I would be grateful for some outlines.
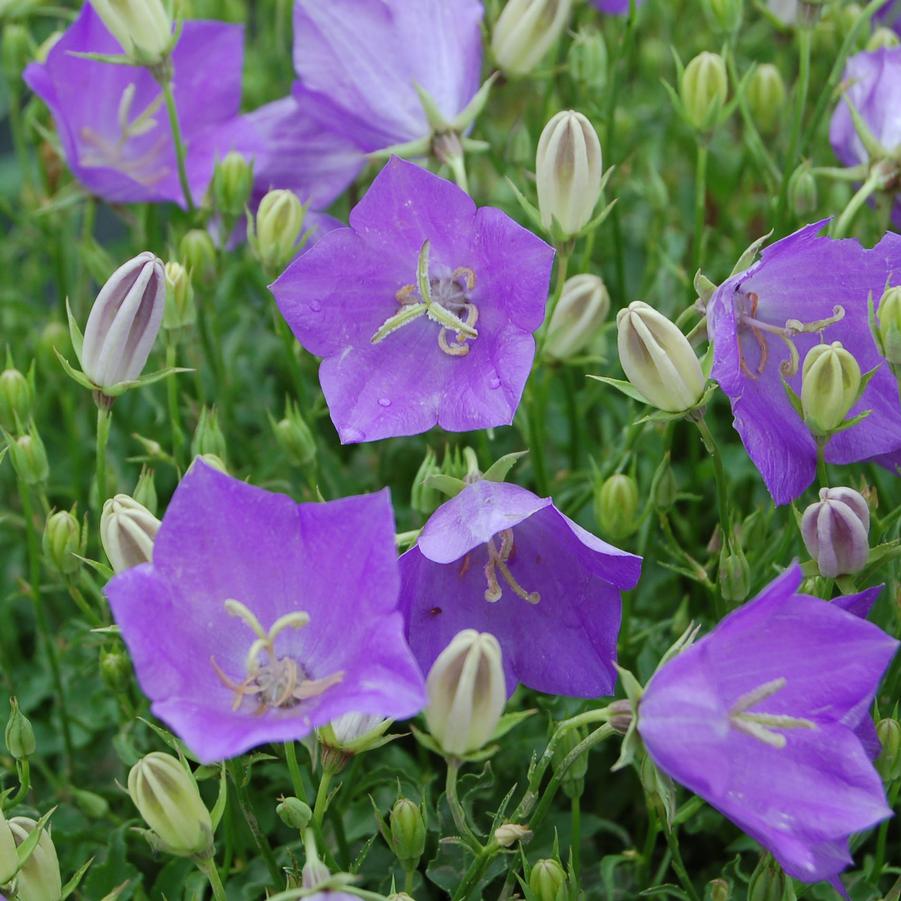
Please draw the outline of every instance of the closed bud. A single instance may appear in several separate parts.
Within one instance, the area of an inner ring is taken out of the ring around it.
[[[12,464],[19,479],[29,486],[43,485],[49,476],[49,464],[44,444],[33,420],[26,434],[21,435],[9,442],[9,452]]]
[[[20,901],[59,901],[62,895],[62,883],[57,853],[46,824],[40,834],[37,844],[16,876],[16,898]],[[16,846],[20,846],[37,826],[36,820],[26,817],[15,817],[7,822]]]
[[[572,0],[508,0],[494,27],[491,38],[491,49],[498,67],[508,76],[517,77],[526,75],[534,69],[556,42],[569,22]]]
[[[746,599],[750,590],[750,568],[746,557],[741,548],[736,545],[731,552],[724,546],[720,554],[718,574],[718,584],[721,596],[724,600],[732,602],[740,602]]]
[[[119,573],[130,568],[152,560],[153,545],[161,522],[147,509],[131,497],[124,494],[119,494],[104,502],[101,516],[100,531],[101,542],[115,572]]]
[[[569,767],[563,776],[562,787],[568,798],[580,798],[584,791],[584,780],[588,766],[588,755],[587,751],[581,754]],[[577,728],[572,728],[563,733],[555,744],[552,757],[551,764],[555,772],[560,769],[567,757],[585,737],[585,732]]]
[[[876,730],[881,746],[880,754],[875,762],[876,767],[885,783],[891,783],[901,779],[901,724],[895,718],[885,718],[876,723]]]
[[[895,286],[886,290],[879,302],[877,314],[879,340],[884,357],[892,366],[901,366],[901,286]]]
[[[15,697],[10,697],[10,714],[5,729],[5,743],[10,755],[16,760],[24,759],[34,754],[36,747],[35,737],[30,721],[22,712]]]
[[[163,327],[168,330],[180,329],[191,325],[196,321],[197,315],[194,299],[194,292],[189,272],[180,262],[171,261],[165,264],[166,284],[166,300],[163,321]]]
[[[427,448],[425,456],[416,473],[411,489],[411,507],[418,512],[426,516],[430,515],[439,505],[443,499],[439,491],[428,483],[429,478],[441,472],[435,453],[431,448]]]
[[[861,381],[860,368],[854,356],[837,341],[830,344],[815,345],[807,354],[802,365],[802,379],[801,402],[804,420],[816,435],[827,435],[840,426],[858,398]]]
[[[720,878],[709,881],[707,885],[706,898],[710,901],[731,901],[732,895],[732,889],[730,884],[727,880]]]
[[[754,120],[759,130],[765,134],[773,134],[778,130],[786,100],[786,88],[779,69],[774,64],[764,63],[757,66],[747,84],[747,101]]]
[[[699,362],[686,337],[671,321],[642,301],[635,301],[617,314],[619,360],[627,378],[651,405],[668,412],[681,412],[696,406],[703,395],[706,381]]]
[[[748,887],[747,901],[783,901],[784,894],[786,889],[786,877],[780,866],[767,855],[761,859],[751,876]]]
[[[634,719],[634,710],[632,702],[627,699],[620,699],[611,703],[608,708],[609,716],[608,723],[619,735],[626,735]]]
[[[143,466],[134,490],[132,494],[133,499],[143,506],[151,513],[155,516],[158,508],[158,498],[155,483],[155,475],[154,470],[147,466]]]
[[[82,812],[91,819],[100,819],[106,816],[109,812],[109,803],[100,795],[90,791],[74,788],[71,789],[73,799]]]
[[[718,54],[705,51],[694,57],[685,68],[682,74],[680,85],[680,95],[686,116],[690,124],[698,130],[705,131],[714,126],[726,101],[728,90],[728,81],[725,64],[722,57]]]
[[[292,463],[300,467],[309,466],[315,459],[317,451],[315,438],[311,430],[303,418],[297,405],[289,400],[286,409],[285,416],[280,420],[276,421],[270,417],[270,423],[277,443]]]
[[[105,685],[117,692],[126,692],[131,685],[132,670],[130,659],[127,654],[120,650],[102,650],[99,657],[99,670],[101,678]]]
[[[594,28],[582,28],[575,35],[567,55],[568,71],[576,83],[594,92],[604,91],[607,79],[608,55],[605,41],[600,31]]]
[[[428,700],[425,716],[430,732],[445,753],[452,756],[461,756],[481,749],[491,738],[498,724],[506,702],[506,690],[500,645],[492,634],[467,629],[458,633],[436,659],[428,675],[426,685]]]
[[[678,485],[675,474],[671,465],[669,453],[667,453],[659,464],[652,481],[651,490],[652,500],[656,509],[665,511],[669,509],[675,504],[678,493]]]
[[[218,422],[218,418],[215,408],[203,407],[191,443],[191,452],[194,457],[210,454],[225,460],[227,455],[226,441]]]
[[[162,323],[166,296],[166,276],[162,261],[150,252],[144,252],[124,264],[114,272],[99,293],[91,310],[84,334],[81,362],[85,375],[100,388],[109,387],[138,378],[143,370]]]
[[[182,238],[179,245],[179,256],[192,279],[201,284],[209,284],[215,278],[217,263],[216,249],[209,232],[203,229],[191,229]]]
[[[625,474],[620,473],[610,476],[595,488],[594,506],[596,519],[601,533],[613,540],[620,540],[633,535],[638,526],[639,493],[635,479]]]
[[[10,826],[3,814],[2,808],[0,808],[0,887],[10,882],[14,876],[18,867],[18,861],[16,851],[16,843]]]
[[[533,866],[529,875],[529,889],[537,901],[562,901],[566,896],[565,891],[567,876],[560,862],[553,858],[541,859]]]
[[[312,810],[306,803],[293,796],[282,798],[276,807],[276,813],[285,825],[301,832],[307,828],[312,820]]]
[[[597,336],[609,313],[610,307],[609,293],[600,276],[586,273],[574,276],[566,280],[560,297],[549,324],[545,350],[550,356],[560,360],[569,359],[587,349]]]
[[[93,8],[130,58],[139,65],[154,66],[163,61],[168,54],[172,44],[172,24],[162,0],[92,0]]]
[[[194,458],[202,461],[207,465],[216,470],[225,474],[228,474],[228,470],[225,461],[217,455],[209,453],[206,453]]]
[[[257,211],[255,233],[253,243],[258,257],[265,270],[271,272],[278,272],[296,255],[298,242],[304,222],[305,211],[298,196],[292,191],[284,189],[277,189],[268,192],[263,198]]]
[[[46,562],[55,571],[65,576],[70,576],[79,570],[82,561],[77,559],[85,553],[87,541],[87,530],[77,518],[74,511],[63,510],[54,512],[47,518],[42,538],[42,548]]]
[[[2,61],[3,72],[10,83],[15,84],[21,77],[23,70],[33,57],[34,49],[34,43],[29,32],[25,26],[14,22],[5,22],[2,32]]]
[[[389,825],[392,847],[396,856],[406,868],[411,869],[416,867],[425,849],[426,835],[426,827],[420,807],[409,799],[401,797],[394,803],[389,816]]]
[[[735,33],[741,24],[743,13],[743,0],[706,0],[707,14],[717,29],[727,34]]]
[[[536,154],[536,174],[539,211],[544,229],[558,230],[563,237],[573,237],[590,221],[601,192],[602,166],[601,146],[596,132],[590,121],[583,114],[570,110],[555,114],[546,125],[541,134]]]
[[[494,832],[493,836],[495,841],[502,847],[508,848],[519,842],[527,842],[532,838],[533,832],[527,827],[519,824],[511,823],[507,823],[497,828]]]
[[[901,39],[897,33],[891,29],[884,26],[879,26],[870,37],[865,48],[866,52],[874,52],[883,49],[893,49],[901,45]]]
[[[799,216],[804,216],[814,211],[818,205],[818,192],[816,179],[808,163],[802,163],[795,170],[790,177],[788,185],[788,198],[793,211]]]
[[[221,161],[216,162],[210,190],[216,210],[222,215],[231,219],[236,219],[242,215],[251,194],[253,183],[253,166],[244,156],[235,151],[231,151]]]
[[[28,378],[11,364],[11,359],[7,359],[7,367],[0,375],[0,426],[10,431],[16,431],[24,425],[30,418],[34,400],[31,382]]]
[[[821,488],[819,501],[807,506],[801,518],[801,533],[806,548],[816,562],[821,575],[830,578],[858,572],[867,564],[869,553],[868,533],[870,522],[870,512],[865,499],[859,492],[847,487]]]
[[[128,776],[128,792],[139,813],[161,843],[162,850],[177,856],[207,856],[211,853],[213,831],[210,815],[201,798],[195,780],[186,767],[174,756],[160,752],[153,752],[140,759],[131,769]]]

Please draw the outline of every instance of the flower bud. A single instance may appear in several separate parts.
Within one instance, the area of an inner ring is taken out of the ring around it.
[[[716,122],[728,95],[728,81],[725,64],[722,57],[718,54],[705,51],[694,57],[685,68],[682,74],[680,85],[680,94],[686,116],[690,124],[701,131],[709,130]]]
[[[224,460],[227,455],[226,441],[218,423],[218,418],[215,408],[203,407],[191,443],[191,452],[194,457],[211,454]]]
[[[502,847],[508,848],[519,842],[527,842],[532,838],[533,832],[526,826],[513,823],[506,823],[497,828],[494,832],[493,836],[495,841]]]
[[[16,850],[16,845],[11,828],[4,816],[2,809],[0,809],[0,887],[10,882],[14,876],[18,867],[18,860]]]
[[[126,692],[130,686],[132,678],[132,669],[130,659],[127,654],[120,650],[105,650],[100,653],[99,660],[99,670],[101,678],[105,685],[117,692]]]
[[[46,825],[42,830],[36,846],[16,876],[16,898],[20,901],[59,901],[62,893],[62,883],[57,853],[48,829]],[[13,817],[8,824],[16,845],[21,845],[37,825],[36,821],[27,817]]]
[[[708,16],[716,27],[722,32],[729,34],[735,33],[741,24],[743,13],[743,0],[707,0],[706,9]]]
[[[858,572],[867,564],[869,553],[868,533],[870,522],[870,513],[866,501],[860,493],[851,488],[841,487],[837,488],[821,488],[820,500],[806,507],[801,520],[801,533],[806,548],[817,564],[820,574],[827,578]]]
[[[80,569],[81,561],[77,558],[84,555],[87,542],[87,530],[79,521],[73,511],[60,510],[53,513],[47,518],[42,538],[42,547],[45,559],[52,569],[65,576],[71,576]]]
[[[610,307],[609,294],[603,281],[599,276],[587,273],[574,276],[566,280],[560,297],[549,324],[545,350],[550,356],[560,360],[569,359],[586,349],[597,336],[609,313]]]
[[[748,887],[747,901],[783,901],[786,885],[786,876],[778,864],[766,854],[760,861],[751,876]]]
[[[190,275],[187,269],[178,262],[171,261],[165,264],[166,284],[166,301],[164,310],[163,327],[168,330],[180,329],[192,325],[196,320],[197,314],[194,302],[194,293]]]
[[[216,248],[208,231],[201,229],[191,229],[183,236],[179,245],[179,257],[190,274],[191,278],[202,284],[210,283],[216,276],[217,261]]]
[[[134,490],[132,493],[132,498],[147,509],[151,514],[156,515],[158,507],[158,498],[155,483],[155,478],[154,470],[147,466],[143,466]]]
[[[512,127],[509,131],[507,142],[507,160],[516,167],[525,167],[533,163],[535,150],[531,133],[528,126],[520,119]]]
[[[86,790],[75,788],[71,789],[73,799],[81,811],[88,817],[92,819],[100,819],[106,816],[109,812],[109,803],[99,794]]]
[[[901,366],[901,286],[895,286],[886,290],[880,300],[877,313],[878,333],[883,355],[892,366]]]
[[[602,163],[601,146],[596,132],[590,121],[583,114],[570,110],[557,113],[546,125],[541,134],[536,154],[536,174],[539,211],[544,228],[550,230],[556,226],[565,237],[575,236],[590,220],[601,193]]]
[[[561,901],[566,897],[565,892],[567,877],[562,865],[556,859],[541,859],[532,867],[529,877],[529,888],[536,901]]]
[[[116,573],[152,560],[153,544],[160,526],[160,521],[137,501],[125,494],[118,494],[104,502],[101,517],[100,532],[101,542],[113,568]]]
[[[750,590],[750,568],[746,557],[741,548],[736,546],[730,553],[724,545],[720,555],[718,574],[718,584],[721,596],[724,600],[732,602],[740,602],[746,599]]]
[[[5,730],[5,742],[10,755],[17,761],[31,756],[36,751],[36,744],[33,729],[29,720],[22,712],[15,697],[10,697],[10,713]]]
[[[242,214],[251,194],[253,182],[253,166],[246,158],[236,151],[231,151],[221,160],[216,163],[210,189],[216,210],[222,215],[231,219],[237,219]]]
[[[139,65],[152,66],[159,63],[168,55],[172,41],[172,23],[161,0],[91,0],[96,12],[127,54]]]
[[[707,883],[707,888],[706,897],[711,901],[729,901],[732,897],[732,889],[730,883],[726,880],[722,878],[716,878]]]
[[[306,467],[314,462],[317,451],[315,437],[302,416],[297,405],[289,401],[287,405],[285,415],[281,420],[276,421],[270,416],[270,423],[275,436],[276,442],[292,463],[300,467]]]
[[[460,756],[479,750],[490,740],[501,717],[506,701],[506,688],[500,647],[494,635],[467,629],[458,633],[436,659],[428,675],[426,685],[428,700],[425,716],[430,732],[447,755]]]
[[[623,735],[627,734],[634,718],[634,710],[632,702],[627,699],[620,699],[611,703],[608,708],[609,716],[608,723],[618,734]]]
[[[563,775],[562,787],[568,798],[580,798],[584,791],[584,780],[588,766],[588,752],[583,752],[570,766]],[[563,733],[554,746],[551,764],[554,771],[559,770],[568,756],[585,737],[585,732],[577,728],[572,728]]]
[[[194,777],[175,756],[160,752],[153,752],[140,759],[130,770],[127,785],[129,795],[143,818],[160,842],[165,852],[178,856],[208,855],[211,851],[213,831],[210,815],[201,798]]]
[[[115,271],[98,294],[89,316],[84,335],[81,362],[85,375],[101,389],[139,378],[160,329],[165,306],[166,288],[165,270],[161,260],[149,252],[144,252],[124,264]]]
[[[670,320],[645,303],[636,300],[617,314],[619,360],[627,378],[651,405],[668,412],[681,412],[696,406],[703,395],[706,381],[699,362],[686,337]]]
[[[764,63],[757,66],[748,82],[747,91],[748,104],[754,120],[759,130],[765,134],[774,134],[778,129],[786,98],[786,88],[779,70],[774,64]]]
[[[418,512],[426,516],[430,515],[439,505],[443,499],[437,489],[428,484],[428,480],[431,476],[440,474],[441,470],[437,463],[436,455],[431,448],[427,447],[425,455],[414,477],[411,489],[411,507]]]
[[[890,783],[901,779],[901,723],[892,718],[885,718],[876,723],[876,730],[881,746],[881,751],[875,762],[876,767],[885,783]]]
[[[633,535],[638,526],[639,493],[635,479],[625,474],[618,473],[611,476],[602,482],[595,490],[595,515],[601,533],[613,540],[620,540]]]
[[[608,57],[606,44],[600,31],[594,28],[582,28],[575,35],[567,55],[568,71],[575,82],[591,91],[600,93],[605,89],[607,78]]]
[[[818,204],[818,193],[816,179],[809,164],[805,162],[797,167],[790,177],[788,187],[788,198],[793,211],[799,216],[804,216],[814,211]]]
[[[305,211],[298,196],[292,191],[284,189],[277,189],[268,192],[263,198],[257,211],[254,241],[254,248],[264,269],[271,272],[280,271],[296,254],[298,241],[304,221]]]
[[[572,0],[508,0],[494,27],[491,38],[491,48],[497,65],[507,76],[514,77],[524,76],[533,70],[559,38],[569,21]]]
[[[293,796],[282,798],[276,808],[276,813],[285,825],[301,832],[306,829],[312,820],[312,810],[306,803]]]
[[[674,471],[671,465],[669,452],[667,452],[655,472],[651,487],[651,493],[653,504],[658,511],[667,511],[676,503],[679,488]]]
[[[20,436],[9,443],[9,452],[12,464],[19,479],[26,484],[32,486],[44,484],[49,476],[49,464],[44,444],[37,430],[36,424],[32,421],[26,434]]]
[[[854,356],[837,341],[830,344],[815,345],[807,354],[802,365],[802,379],[801,402],[804,420],[815,434],[827,435],[840,426],[858,398],[861,380],[860,368]]]
[[[901,45],[901,39],[897,33],[891,29],[884,26],[879,26],[870,37],[865,48],[866,52],[874,52],[883,49],[893,49]]]
[[[202,461],[207,465],[216,470],[225,474],[228,474],[228,469],[225,462],[222,458],[215,454],[207,453],[194,458]]]
[[[56,352],[65,357],[70,353],[71,343],[68,329],[60,320],[52,319],[44,326],[39,337],[36,350],[39,366],[45,371],[58,372],[59,364],[56,356]]]
[[[7,359],[7,367],[0,375],[0,427],[13,431],[19,430],[30,418],[34,400],[32,385],[29,379],[17,369],[13,367],[11,358]]]
[[[392,848],[397,857],[407,869],[415,868],[424,852],[426,839],[426,828],[421,809],[411,800],[401,797],[394,803],[389,816],[389,824]]]
[[[2,32],[2,44],[0,44],[3,73],[11,84],[16,84],[21,77],[23,71],[34,55],[34,43],[28,30],[25,26],[8,20],[4,25]]]

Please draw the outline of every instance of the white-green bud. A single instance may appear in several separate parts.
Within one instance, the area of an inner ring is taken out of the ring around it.
[[[34,399],[31,383],[25,375],[10,364],[0,375],[0,427],[13,431],[17,430],[27,422],[31,414]]]
[[[430,732],[445,753],[454,756],[462,756],[480,749],[490,740],[497,726],[506,703],[506,689],[500,645],[493,635],[466,629],[458,633],[436,659],[427,677],[426,686],[428,701],[425,716]]]
[[[587,273],[574,276],[566,280],[559,300],[549,323],[545,350],[551,357],[561,360],[569,359],[586,349],[597,336],[609,313],[610,307],[610,297],[604,282],[599,276]]]
[[[803,161],[795,170],[790,177],[788,185],[788,197],[792,210],[799,216],[804,216],[814,211],[818,204],[818,192],[816,178],[812,171],[809,163]]]
[[[61,510],[53,513],[47,518],[42,538],[42,546],[45,559],[52,568],[63,575],[69,576],[77,572],[81,565],[79,557],[84,555],[87,542],[87,533],[73,511]]]
[[[765,134],[772,134],[778,129],[786,99],[786,89],[781,73],[775,65],[768,63],[757,65],[747,85],[747,99],[750,110],[758,129]]]
[[[539,859],[530,871],[529,878],[529,888],[536,901],[559,901],[566,897],[565,888],[567,881],[567,876],[560,862],[555,859]]]
[[[870,511],[865,498],[856,490],[845,487],[821,489],[819,495],[820,500],[808,506],[803,513],[801,521],[801,534],[806,548],[816,563],[821,575],[828,578],[859,572],[867,565],[869,554],[869,539]]]
[[[179,245],[179,254],[192,278],[197,280],[201,283],[209,283],[215,278],[217,260],[216,249],[209,232],[203,229],[191,229],[183,236]]]
[[[882,49],[892,49],[901,45],[901,39],[895,31],[884,26],[879,26],[872,34],[867,43],[865,50],[868,52],[872,52]]]
[[[151,66],[158,64],[168,55],[172,42],[172,24],[162,0],[91,0],[94,9],[128,56],[140,65]]]
[[[802,365],[802,379],[801,402],[804,420],[816,435],[827,435],[841,425],[858,398],[861,381],[860,367],[853,355],[837,341],[830,344],[818,344],[809,350]]]
[[[685,335],[667,318],[644,302],[635,301],[617,314],[619,360],[627,378],[651,405],[668,412],[681,412],[696,406],[704,393],[706,381],[697,358]]]
[[[727,34],[735,33],[741,24],[743,13],[743,0],[706,0],[707,11],[715,26],[721,31]]]
[[[498,67],[508,76],[517,77],[526,75],[534,69],[556,42],[569,22],[572,0],[508,0],[494,27],[491,38],[491,49]]]
[[[200,416],[191,443],[191,454],[196,457],[211,454],[223,460],[227,460],[227,445],[225,437],[219,425],[216,409],[204,406],[201,410]]]
[[[180,329],[191,325],[196,321],[197,313],[194,301],[194,292],[190,274],[180,262],[171,261],[165,264],[166,286],[166,301],[163,320],[163,327],[168,330]]]
[[[20,901],[59,901],[62,893],[62,883],[57,853],[47,826],[42,829],[36,846],[16,876],[16,898]],[[27,817],[14,817],[9,821],[8,825],[17,846],[22,844],[37,825],[36,821]]]
[[[210,188],[215,208],[219,213],[228,218],[234,220],[241,216],[250,197],[253,185],[253,165],[238,151],[230,151],[224,158],[216,163]]]
[[[113,568],[117,573],[152,560],[153,545],[160,526],[160,521],[142,505],[128,495],[119,494],[105,501],[101,516],[100,532],[101,542]]]
[[[640,503],[638,486],[634,478],[624,473],[617,473],[606,479],[596,487],[594,499],[595,514],[601,534],[610,539],[616,541],[629,537],[637,530],[639,523],[639,509]]]
[[[880,300],[877,312],[878,332],[883,354],[888,362],[894,366],[901,366],[901,286],[895,286],[886,290]]]
[[[141,759],[131,768],[128,778],[128,792],[140,814],[160,842],[162,850],[177,856],[205,856],[211,854],[213,833],[211,817],[200,796],[194,777],[176,757],[162,752],[152,752]]]
[[[568,70],[574,81],[589,90],[599,92],[604,90],[607,81],[608,65],[607,47],[601,32],[594,28],[583,28],[576,33],[567,55]]]
[[[9,443],[9,453],[12,464],[17,475],[25,484],[34,486],[44,484],[49,476],[49,463],[46,450],[35,423],[32,421],[26,434],[20,435]]]
[[[680,85],[680,95],[689,124],[702,131],[709,130],[716,122],[726,100],[728,92],[728,79],[723,58],[718,54],[704,51],[693,58],[683,70]]]
[[[16,760],[21,760],[33,755],[36,749],[36,742],[32,725],[28,719],[21,710],[16,697],[10,697],[10,715],[5,728],[4,736],[7,749],[12,757]]]
[[[18,861],[16,851],[16,843],[9,825],[3,814],[2,808],[0,808],[0,887],[10,882],[14,876],[18,867]]]
[[[305,211],[299,197],[292,191],[284,189],[277,189],[268,192],[263,198],[257,211],[254,241],[254,247],[262,265],[267,271],[278,272],[293,258],[297,251],[296,246],[303,226]]]
[[[547,124],[541,134],[536,154],[536,176],[539,211],[544,228],[550,231],[555,223],[564,237],[574,236],[589,222],[601,193],[602,155],[599,138],[592,124],[583,114],[570,110],[558,112]]]
[[[425,850],[426,834],[426,827],[420,807],[409,799],[401,797],[394,803],[389,816],[389,825],[392,848],[399,860],[412,868],[416,866]]]

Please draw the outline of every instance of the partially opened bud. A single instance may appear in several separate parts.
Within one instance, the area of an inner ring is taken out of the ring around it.
[[[601,533],[612,540],[620,540],[633,534],[638,526],[639,492],[635,479],[623,473],[617,473],[604,480],[596,490],[595,497],[595,514]]]
[[[33,403],[33,394],[31,385],[28,378],[17,369],[10,365],[0,375],[0,427],[11,431],[15,431],[26,423],[30,417]]]
[[[413,868],[417,865],[425,849],[426,831],[425,824],[420,807],[409,799],[401,797],[394,803],[389,816],[389,825],[392,847],[398,859],[408,867]]]
[[[86,532],[73,512],[61,510],[53,513],[47,518],[42,539],[42,545],[44,556],[49,566],[62,575],[72,575],[81,567],[81,561],[77,558],[85,553],[87,538]]]
[[[498,67],[508,76],[524,76],[533,70],[559,38],[569,21],[572,0],[508,0],[495,25],[491,38],[491,48]]]
[[[506,701],[506,690],[500,645],[493,635],[469,629],[459,632],[437,658],[428,675],[426,685],[428,700],[425,716],[430,732],[446,754],[460,756],[479,750],[490,740],[501,717]]]
[[[805,547],[816,562],[821,575],[830,578],[858,572],[866,565],[869,554],[868,534],[870,522],[869,508],[863,496],[853,489],[845,487],[820,489],[819,501],[808,506],[802,515],[801,532]]]
[[[652,405],[666,412],[682,412],[697,405],[703,395],[706,381],[699,362],[686,337],[671,321],[642,301],[635,301],[617,315],[619,359],[627,378]]]
[[[782,77],[777,67],[769,63],[762,63],[755,69],[748,83],[747,90],[748,104],[754,120],[761,132],[768,134],[774,133],[779,125],[786,98],[786,88]]]
[[[128,778],[128,793],[142,817],[159,840],[164,851],[179,856],[207,855],[211,852],[213,831],[211,817],[201,798],[194,778],[182,763],[172,755],[160,752],[152,752],[141,759],[131,768]]]
[[[233,220],[242,215],[251,194],[253,183],[253,166],[243,155],[236,151],[230,151],[222,160],[216,163],[210,189],[216,210],[221,214]]]
[[[680,84],[680,95],[689,124],[702,131],[710,129],[715,123],[727,98],[728,90],[728,79],[723,58],[718,54],[704,51],[693,58],[684,69]]]
[[[115,572],[119,572],[152,560],[153,544],[160,526],[160,521],[137,501],[125,494],[118,494],[104,503],[101,517],[100,532],[101,542]]]
[[[257,212],[254,246],[261,263],[267,271],[278,272],[295,256],[297,243],[304,221],[305,211],[298,196],[292,191],[284,189],[276,189],[268,192],[263,198]]]
[[[575,236],[590,220],[601,193],[602,163],[601,146],[596,132],[590,121],[582,114],[568,109],[556,114],[546,125],[540,137],[536,155],[536,175],[539,210],[543,226],[551,230],[554,221],[564,236]]]
[[[163,327],[169,330],[182,328],[192,325],[196,320],[197,314],[194,302],[194,293],[190,275],[187,269],[177,261],[169,261],[165,266],[167,292],[163,323]]]
[[[166,287],[165,269],[161,260],[149,252],[144,252],[124,264],[114,272],[99,293],[90,313],[85,330],[81,358],[84,374],[101,389],[137,379],[144,367],[160,328],[165,307]]]
[[[46,825],[42,830],[36,846],[18,873],[16,880],[16,898],[20,901],[59,901],[62,893],[62,883],[57,853]],[[8,824],[17,847],[24,842],[37,825],[36,821],[27,817],[13,817]]]
[[[887,361],[894,366],[901,366],[901,286],[895,286],[886,290],[880,300],[877,313],[878,331],[882,351]]]
[[[805,421],[815,434],[827,435],[841,425],[858,398],[861,380],[860,368],[854,356],[837,341],[830,344],[820,344],[813,347],[806,355],[802,368],[801,405]]]
[[[556,859],[541,859],[533,866],[529,875],[529,888],[537,901],[559,901],[566,896],[563,894],[567,879],[566,874],[561,864]]]
[[[610,311],[610,297],[603,280],[598,276],[586,273],[574,276],[566,280],[563,290],[548,327],[548,333],[545,349],[550,356],[560,360],[568,359],[585,350],[597,335]]]
[[[127,54],[138,64],[152,66],[162,61],[170,50],[172,39],[172,23],[161,0],[91,0],[96,12]]]

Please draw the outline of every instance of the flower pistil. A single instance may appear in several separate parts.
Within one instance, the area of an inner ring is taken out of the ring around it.
[[[739,730],[764,743],[778,749],[784,748],[787,741],[783,733],[774,730],[797,729],[816,729],[816,724],[808,719],[782,714],[772,714],[760,712],[751,712],[750,708],[771,697],[781,690],[788,681],[783,677],[779,677],[763,684],[741,696],[733,705],[729,713],[730,722]]]

